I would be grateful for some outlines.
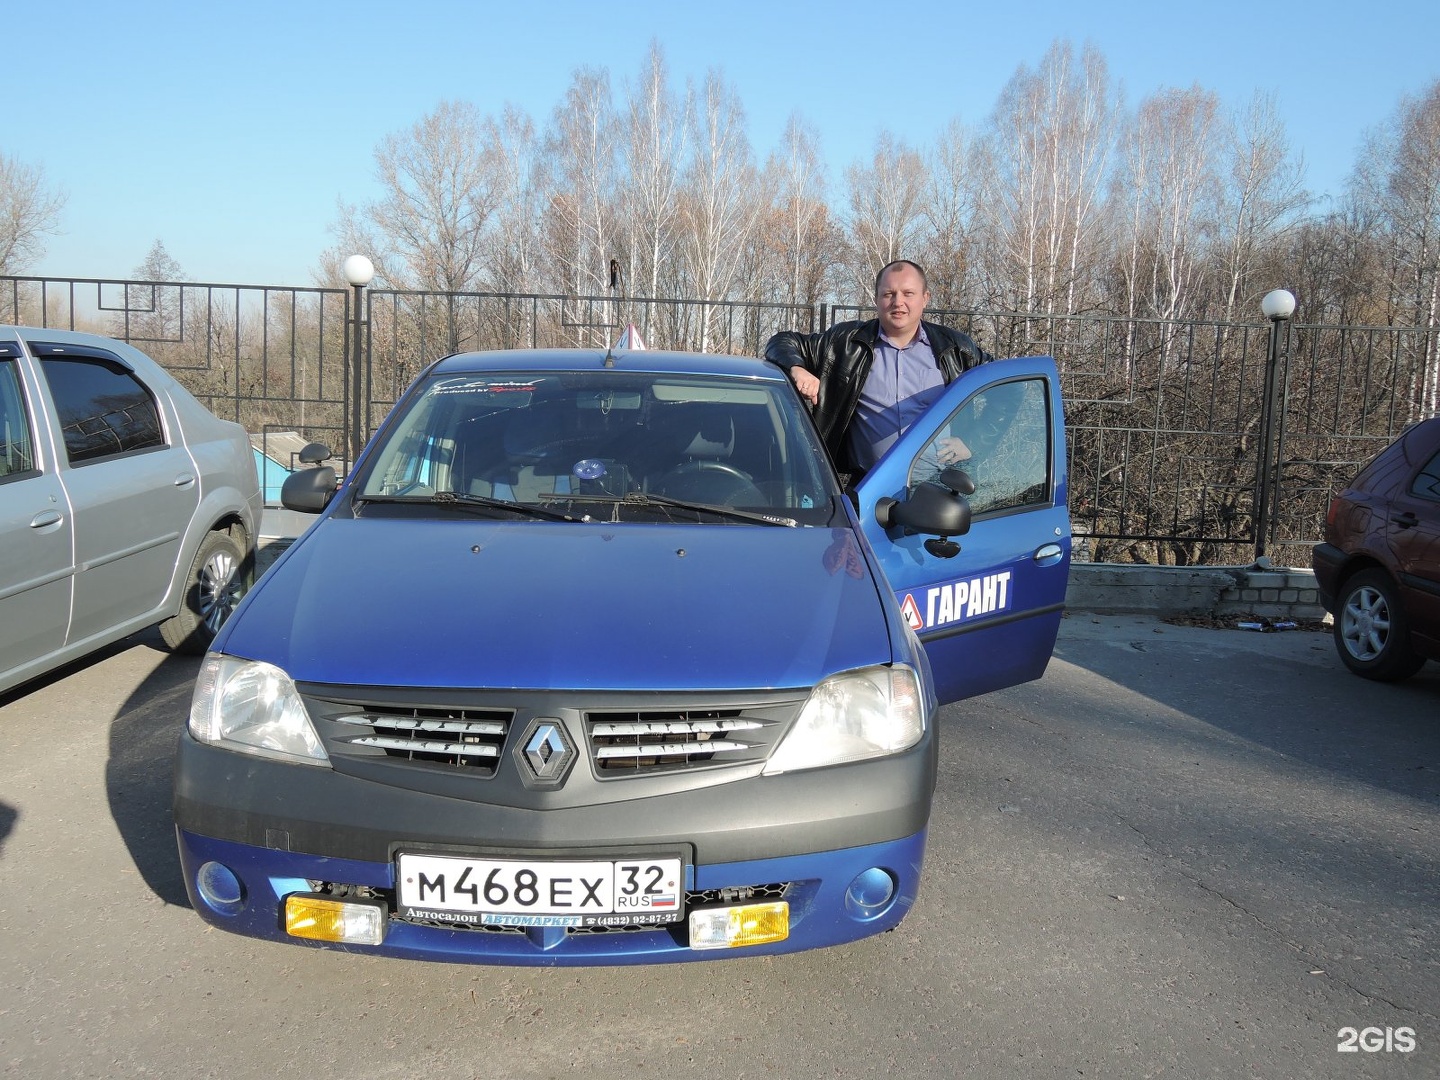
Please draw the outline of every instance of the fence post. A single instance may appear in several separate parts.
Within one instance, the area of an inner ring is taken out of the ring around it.
[[[1278,452],[1280,432],[1284,418],[1280,364],[1282,334],[1288,333],[1288,324],[1296,304],[1295,297],[1288,290],[1279,289],[1269,292],[1261,301],[1261,311],[1270,321],[1267,350],[1265,382],[1261,416],[1261,440],[1253,515],[1255,562],[1259,562],[1265,552],[1267,540],[1273,541],[1279,509],[1278,484]]]
[[[352,465],[364,444],[364,382],[363,377],[364,347],[368,323],[364,306],[364,291],[374,276],[374,265],[366,256],[356,254],[347,258],[343,264],[342,271],[347,281],[353,288],[353,304],[352,319],[353,335],[349,358],[348,392],[350,397],[350,451],[349,460]]]

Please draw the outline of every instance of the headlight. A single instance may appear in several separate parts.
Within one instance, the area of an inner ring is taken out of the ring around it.
[[[913,669],[905,666],[868,668],[834,676],[815,686],[794,725],[769,760],[764,771],[766,775],[862,760],[892,754],[914,746],[924,735],[926,716],[920,685]]]
[[[244,752],[307,764],[328,765],[328,758],[290,677],[282,670],[269,664],[213,654],[205,658],[195,687],[188,724],[189,731],[197,740]]]

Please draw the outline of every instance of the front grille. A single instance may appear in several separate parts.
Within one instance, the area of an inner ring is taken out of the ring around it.
[[[562,726],[591,765],[589,769],[573,771],[563,786],[570,789],[586,773],[604,782],[704,769],[753,766],[763,763],[805,700],[795,692],[674,694],[473,689],[366,688],[311,684],[300,687],[305,705],[334,764],[378,779],[377,768],[414,768],[431,774],[430,789],[440,794],[465,796],[469,780],[502,777],[525,767],[520,743],[536,719],[552,719]]]
[[[763,758],[774,737],[775,721],[737,708],[603,712],[586,713],[587,736],[595,766],[600,775],[638,774],[681,769],[700,764],[736,764]]]
[[[380,753],[388,758],[465,770],[488,776],[495,773],[514,714],[509,710],[408,707],[402,709],[373,707],[331,716],[333,748],[360,754]]]

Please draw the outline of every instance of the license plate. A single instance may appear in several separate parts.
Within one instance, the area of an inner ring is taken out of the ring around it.
[[[397,858],[397,899],[400,913],[411,917],[505,926],[608,926],[671,923],[683,918],[683,860],[669,857],[586,861],[505,860],[402,853]]]

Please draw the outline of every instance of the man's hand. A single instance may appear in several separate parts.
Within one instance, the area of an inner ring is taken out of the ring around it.
[[[972,455],[967,445],[960,439],[956,437],[948,437],[938,440],[938,460],[943,467],[969,460]]]
[[[820,380],[805,368],[798,365],[790,368],[790,375],[798,393],[805,400],[813,407],[818,404],[818,395],[820,387]]]

